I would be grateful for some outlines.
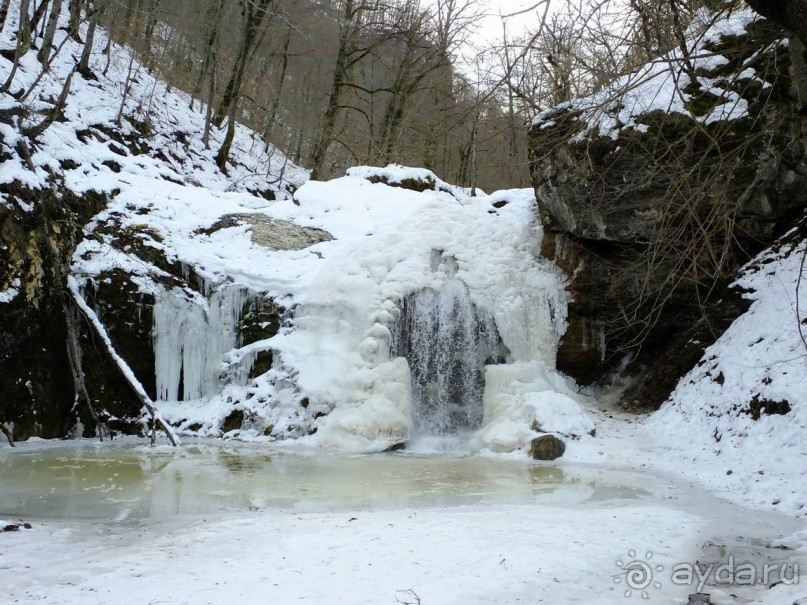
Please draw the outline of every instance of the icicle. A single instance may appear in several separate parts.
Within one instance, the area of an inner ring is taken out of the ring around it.
[[[228,367],[224,365],[226,354],[241,344],[238,326],[243,308],[250,302],[250,292],[244,288],[233,286],[225,286],[214,291],[208,300],[198,297],[191,301],[182,290],[175,289],[158,297],[154,309],[154,339],[155,365],[158,399],[172,401],[180,399],[180,383],[182,387],[181,400],[191,400],[209,397],[218,393],[224,384],[246,384],[255,356],[249,356]],[[213,285],[202,281],[203,289],[210,290]]]

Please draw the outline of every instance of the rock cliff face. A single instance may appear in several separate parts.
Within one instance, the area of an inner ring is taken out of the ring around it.
[[[573,300],[569,309],[569,327],[558,352],[558,367],[585,385],[604,378],[610,371],[626,366],[639,376],[623,398],[628,406],[652,408],[663,402],[677,381],[745,307],[738,294],[727,288],[738,267],[793,225],[803,213],[807,196],[807,166],[798,97],[790,57],[787,35],[776,25],[745,8],[717,17],[703,13],[690,31],[693,46],[689,69],[676,51],[592,97],[569,103],[539,115],[530,131],[531,172],[545,229],[543,253],[566,271]]]
[[[66,185],[64,172],[53,170],[48,188],[32,188],[17,180],[0,186],[3,202],[0,206],[0,383],[0,422],[12,423],[17,441],[30,437],[59,438],[80,432],[84,437],[96,434],[96,423],[86,403],[77,399],[70,356],[71,322],[78,344],[78,364],[90,401],[112,430],[135,434],[142,429],[141,404],[84,317],[75,309],[65,285],[69,273],[84,285],[84,295],[105,326],[117,350],[152,399],[157,399],[155,357],[153,343],[155,291],[174,288],[204,300],[208,294],[205,280],[184,264],[168,257],[160,250],[161,235],[143,226],[126,225],[112,212],[102,221],[90,220],[105,209],[114,195],[91,190],[79,196]],[[274,336],[280,328],[282,310],[269,298],[254,297],[243,306],[236,329],[238,341],[245,345]],[[94,261],[89,254],[77,260],[74,256],[80,244],[104,244],[98,256],[124,252],[137,266],[137,270],[113,266],[93,274],[81,273],[82,263]],[[254,371],[266,371],[271,364],[271,352],[258,351],[254,360]]]
[[[0,306],[0,389],[3,395],[0,411],[0,420],[14,421],[16,438],[23,439],[34,434],[52,438],[64,436],[68,430],[67,422],[73,405],[73,386],[67,356],[67,331],[61,285],[77,238],[78,225],[82,224],[104,204],[104,197],[92,194],[80,197],[52,189],[35,191],[15,182],[0,187],[5,204],[0,204],[0,293],[3,302]]]

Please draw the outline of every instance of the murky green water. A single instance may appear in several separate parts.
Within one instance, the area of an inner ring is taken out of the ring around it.
[[[487,503],[601,504],[605,501],[640,498],[645,493],[628,474],[591,469],[568,469],[509,460],[475,457],[418,456],[395,454],[352,456],[307,452],[272,451],[263,446],[194,443],[178,449],[151,449],[143,445],[84,442],[17,452],[0,455],[0,518],[28,518],[100,519],[120,521],[278,507],[304,511],[365,508],[389,508]]]

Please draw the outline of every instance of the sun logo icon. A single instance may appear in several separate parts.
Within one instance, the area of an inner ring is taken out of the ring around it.
[[[657,565],[653,566],[651,560],[654,554],[648,551],[645,555],[644,560],[638,559],[635,551],[631,549],[628,553],[628,558],[624,561],[620,559],[616,561],[616,565],[621,571],[614,575],[614,582],[618,584],[624,581],[626,585],[625,597],[631,597],[634,591],[640,594],[643,599],[649,599],[650,597],[648,590],[651,586],[659,590],[662,586],[660,582],[653,579],[654,572],[660,572],[664,569],[662,565]]]

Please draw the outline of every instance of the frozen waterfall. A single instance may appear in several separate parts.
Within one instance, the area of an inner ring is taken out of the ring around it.
[[[223,286],[212,293],[208,300],[196,293],[191,299],[184,291],[177,288],[164,292],[157,297],[154,308],[154,326],[153,331],[157,398],[163,401],[192,400],[212,396],[219,392],[223,383],[245,384],[254,359],[245,359],[229,368],[225,363],[225,354],[240,345],[238,325],[243,309],[250,300],[249,290],[235,286]]]
[[[475,305],[471,299],[466,285],[456,277],[456,262],[449,258],[443,260],[448,278],[439,290],[425,288],[405,298],[402,304],[402,312],[394,327],[391,345],[391,357],[405,357],[409,365],[411,378],[413,429],[415,435],[443,435],[478,429],[483,421],[484,371],[487,364],[504,363],[508,352],[501,339],[491,314]]]

